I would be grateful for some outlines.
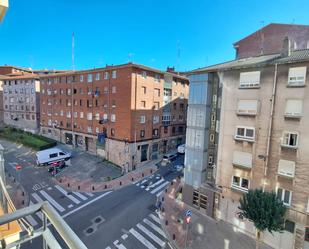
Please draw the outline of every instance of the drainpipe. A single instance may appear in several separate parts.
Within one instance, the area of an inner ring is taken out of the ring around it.
[[[271,106],[269,123],[268,130],[267,141],[266,154],[264,158],[265,163],[264,164],[264,174],[263,187],[263,191],[265,191],[266,179],[268,171],[269,160],[270,144],[271,137],[272,133],[273,119],[274,112],[275,98],[276,93],[277,77],[277,62],[275,65],[274,79],[273,82],[273,87],[271,99]]]

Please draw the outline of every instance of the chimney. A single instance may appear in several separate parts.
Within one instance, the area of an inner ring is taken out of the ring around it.
[[[166,71],[171,73],[175,72],[175,67],[167,67],[167,70]]]
[[[283,41],[283,45],[282,49],[281,56],[284,57],[290,56],[291,52],[291,43],[288,37],[285,37]]]

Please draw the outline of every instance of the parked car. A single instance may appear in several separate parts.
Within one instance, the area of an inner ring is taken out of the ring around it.
[[[40,166],[50,165],[51,163],[63,160],[66,161],[70,159],[71,158],[71,154],[67,152],[65,152],[58,148],[50,148],[52,149],[48,149],[40,151],[37,152],[36,155],[37,160],[36,161],[37,165]]]
[[[179,165],[175,165],[174,168],[175,170],[179,172],[183,170],[184,166],[183,164],[177,164]]]
[[[177,152],[180,154],[185,154],[185,144],[181,144],[183,145],[179,145],[177,148]]]
[[[162,166],[166,166],[170,164],[172,161],[176,159],[177,155],[177,153],[169,153],[165,155],[164,155],[162,160],[161,163]]]

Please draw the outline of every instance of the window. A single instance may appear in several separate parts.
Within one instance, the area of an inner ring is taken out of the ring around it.
[[[104,72],[104,79],[109,79],[109,73],[108,72]]]
[[[283,203],[284,204],[288,206],[292,205],[291,204],[292,192],[288,190],[282,188],[278,188],[277,191],[277,196]]]
[[[290,178],[294,178],[295,172],[295,163],[294,161],[290,161],[281,159],[279,160],[278,169],[278,173],[281,177],[282,176]]]
[[[99,133],[100,131],[99,127],[96,127],[96,133]]]
[[[146,94],[146,88],[147,87],[143,86],[140,88],[142,89],[142,93],[145,94]]]
[[[87,80],[88,82],[92,82],[93,81],[92,76],[92,74],[88,74],[87,76]]]
[[[257,100],[239,100],[238,103],[237,114],[240,115],[255,115],[257,114],[257,110],[258,102]]]
[[[285,220],[284,230],[285,230],[291,233],[294,233],[295,229],[295,223],[291,221],[287,220]]]
[[[50,154],[49,157],[50,158],[56,158],[58,155],[58,153],[52,153],[54,154]]]
[[[293,148],[297,148],[298,144],[298,133],[296,132],[289,132],[285,131],[283,134],[283,136],[281,146],[286,147]]]
[[[214,134],[210,134],[210,142],[214,142],[215,137]]]
[[[146,108],[146,101],[141,101],[141,108]]]
[[[159,76],[161,75],[157,74],[155,76],[155,80],[156,82],[160,82],[161,77]]]
[[[158,129],[153,129],[153,136],[156,137],[160,134],[158,134]]]
[[[104,121],[108,120],[108,117],[106,113],[104,114],[103,115],[103,120],[106,120]]]
[[[95,78],[95,80],[98,80],[96,81],[100,80],[100,73],[96,73]]]
[[[111,114],[111,122],[115,122],[116,120],[116,115],[115,114]]]
[[[153,124],[155,124],[159,123],[160,119],[159,116],[153,116]]]
[[[255,88],[260,86],[260,71],[256,71],[254,72],[246,72],[240,73],[240,88]]]
[[[140,136],[141,138],[145,137],[145,130],[141,130],[140,132]]]
[[[154,110],[159,110],[160,107],[160,103],[158,102],[154,102]]]
[[[108,87],[104,87],[104,93],[107,94],[109,90],[108,91]]]
[[[87,127],[87,132],[90,133],[92,133],[92,127],[90,126]]]
[[[100,114],[98,113],[95,114],[95,119],[98,120],[100,120]]]
[[[83,105],[83,101],[84,100],[80,99],[79,104],[81,107]]]
[[[290,99],[289,98],[286,102],[285,113],[285,117],[294,118],[298,118],[302,116],[302,107],[303,105],[302,100]]]
[[[306,67],[293,67],[295,68],[290,68],[289,71],[288,82],[288,86],[303,86],[305,85],[306,73]]]
[[[246,168],[252,168],[252,155],[253,154],[239,151],[234,151],[233,154],[233,162],[232,162],[234,166],[238,166]]]
[[[147,76],[147,72],[146,71],[142,71],[141,75],[142,75],[143,78],[146,78]]]
[[[147,118],[143,115],[141,116],[140,117],[140,123],[145,123],[146,119]]]
[[[116,70],[113,70],[112,73],[112,77],[114,80],[117,76],[117,74]]]
[[[160,96],[160,89],[156,88],[154,90],[155,96],[161,97]]]
[[[78,113],[76,112],[74,112],[73,115],[74,118],[77,118],[78,117]]]
[[[82,75],[80,75],[80,82],[83,82],[84,80],[84,76]]]
[[[92,113],[87,113],[87,120],[92,120]]]
[[[211,166],[213,165],[213,156],[211,155],[209,155],[208,160],[208,165]]]
[[[116,106],[116,100],[112,100],[112,108],[115,108]]]
[[[71,112],[69,110],[66,114],[67,119],[68,118],[71,118]]]
[[[115,129],[111,128],[111,136],[115,136]]]
[[[245,178],[237,176],[233,176],[232,181],[232,188],[245,192],[248,192],[249,186],[249,180]]]
[[[116,93],[116,86],[112,86],[112,93]]]
[[[255,128],[249,127],[244,127],[240,126],[236,128],[236,130],[235,139],[239,140],[254,141],[255,137]]]

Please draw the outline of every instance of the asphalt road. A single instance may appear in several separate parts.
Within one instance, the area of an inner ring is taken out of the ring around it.
[[[5,149],[5,166],[7,173],[15,176],[21,183],[29,195],[31,202],[36,203],[41,200],[50,202],[59,213],[77,234],[80,239],[84,242],[89,249],[105,248],[136,249],[141,249],[168,248],[168,244],[159,223],[158,216],[155,210],[157,201],[168,184],[181,173],[173,169],[173,165],[183,163],[183,156],[179,156],[169,167],[162,167],[153,175],[131,185],[122,188],[116,191],[91,194],[92,193],[72,193],[54,184],[46,168],[39,168],[35,167],[35,154],[25,147],[16,148],[15,144],[0,140]],[[42,248],[42,240],[36,239],[30,243],[24,244],[21,248]],[[41,220],[37,215],[33,215],[27,220],[36,228],[41,227]],[[17,173],[15,167],[17,164],[22,166],[22,170]],[[55,230],[50,226],[52,233]],[[62,248],[66,248],[62,242]]]

